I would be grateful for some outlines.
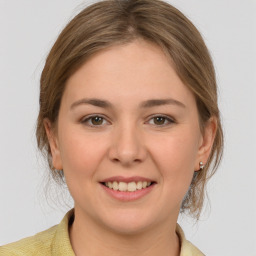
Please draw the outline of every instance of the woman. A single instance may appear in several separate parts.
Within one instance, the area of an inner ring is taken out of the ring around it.
[[[74,209],[68,212],[60,224],[29,238],[0,248],[0,255],[169,255],[204,255],[186,239],[181,228],[177,223],[179,212],[188,211],[198,219],[203,205],[205,183],[217,168],[221,157],[223,141],[217,101],[216,83],[213,65],[207,49],[199,33],[187,18],[176,9],[165,2],[153,0],[111,0],[98,2],[86,8],[73,19],[62,32],[49,53],[41,77],[40,100],[40,109],[37,126],[37,136],[39,148],[46,153],[53,178],[65,181],[74,200]]]

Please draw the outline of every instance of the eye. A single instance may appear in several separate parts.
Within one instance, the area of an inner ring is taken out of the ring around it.
[[[174,120],[169,117],[163,116],[162,116],[158,115],[160,116],[155,116],[150,119],[148,123],[153,125],[160,126],[164,126],[174,123]]]
[[[88,124],[90,126],[102,126],[106,124],[107,124],[107,122],[105,118],[101,116],[97,115],[93,116],[91,116],[87,117],[81,121],[84,124]]]

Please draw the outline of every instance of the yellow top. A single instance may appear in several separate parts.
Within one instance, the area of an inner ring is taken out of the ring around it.
[[[39,233],[34,236],[23,239],[17,242],[11,243],[0,247],[0,256],[28,256],[32,255],[39,256],[46,256],[50,255],[57,256],[75,256],[70,242],[68,230],[70,220],[73,216],[73,210],[70,210],[65,216],[59,225],[54,226],[47,230]],[[180,239],[181,245],[181,251],[180,256],[203,256],[205,255],[201,252],[185,238],[184,234],[180,226],[177,224],[176,231]]]

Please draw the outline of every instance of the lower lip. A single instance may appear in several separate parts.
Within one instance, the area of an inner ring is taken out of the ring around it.
[[[140,190],[137,190],[133,192],[124,192],[116,190],[111,189],[102,184],[101,183],[102,188],[112,197],[118,200],[123,201],[132,201],[137,200],[145,196],[151,192],[155,185],[155,184],[150,185],[150,186]]]

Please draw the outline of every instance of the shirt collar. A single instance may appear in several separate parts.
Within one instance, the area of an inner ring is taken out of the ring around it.
[[[71,256],[75,256],[74,252],[72,248],[69,236],[69,226],[72,221],[73,221],[74,215],[74,209],[71,209],[65,216],[61,222],[57,227],[57,228],[54,239],[53,240],[51,251],[52,251],[52,255],[59,256],[67,255]],[[177,223],[176,228],[176,232],[178,236],[180,241],[181,249],[180,256],[202,256],[205,255],[201,252],[193,245],[187,240],[186,239],[183,231],[181,227]]]
[[[61,256],[66,255],[71,256],[75,256],[74,252],[72,248],[69,236],[69,224],[71,219],[72,221],[74,214],[74,209],[73,209],[68,212],[57,227],[54,239],[53,240],[52,247],[51,249],[52,255]]]
[[[190,242],[187,240],[186,239],[185,235],[182,229],[178,223],[177,222],[176,228],[176,232],[179,238],[180,242],[181,251],[180,252],[180,256],[204,256],[204,254]]]

